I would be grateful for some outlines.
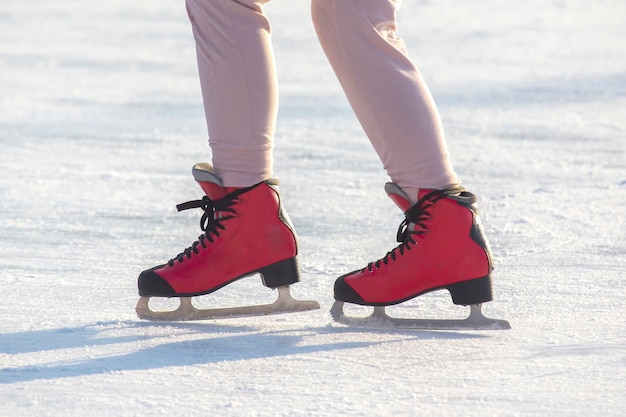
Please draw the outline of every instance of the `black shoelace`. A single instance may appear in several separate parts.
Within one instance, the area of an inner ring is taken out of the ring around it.
[[[185,258],[191,258],[192,254],[199,254],[198,245],[205,249],[208,243],[214,243],[214,237],[220,237],[220,230],[225,230],[224,222],[235,217],[236,212],[232,207],[238,200],[238,196],[250,190],[255,186],[251,187],[239,189],[219,200],[215,201],[206,196],[199,200],[194,200],[176,205],[178,211],[200,208],[203,212],[200,221],[200,227],[204,234],[200,235],[196,241],[192,245],[167,262],[169,266],[174,266],[175,262],[183,262]],[[220,216],[215,216],[217,212]]]
[[[427,231],[426,223],[431,217],[429,210],[436,202],[451,195],[458,194],[465,190],[461,186],[451,188],[442,190],[435,190],[427,194],[405,212],[405,217],[398,228],[397,235],[397,241],[401,243],[395,248],[390,251],[382,258],[374,262],[369,263],[363,270],[372,271],[381,267],[381,264],[387,265],[391,260],[394,261],[400,256],[404,255],[405,251],[410,251],[417,242],[414,238],[415,236],[422,235]],[[408,228],[410,224],[414,225],[412,230]]]

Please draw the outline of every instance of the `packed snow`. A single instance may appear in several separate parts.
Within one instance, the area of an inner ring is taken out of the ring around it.
[[[284,202],[299,234],[303,281],[292,288],[294,297],[319,300],[322,310],[288,315],[180,323],[145,322],[135,316],[137,273],[173,257],[199,236],[199,212],[176,213],[175,204],[201,196],[190,172],[193,163],[210,160],[191,32],[183,1],[155,0],[84,2],[66,0],[4,1],[0,4],[0,260],[0,416],[487,416],[621,416],[626,414],[626,41],[626,3],[621,0],[437,1],[405,1],[399,14],[399,32],[430,86],[443,118],[453,162],[468,189],[480,196],[481,216],[496,258],[495,300],[484,306],[485,315],[510,321],[512,330],[489,332],[363,330],[334,323],[329,315],[334,278],[382,257],[393,246],[402,215],[382,191],[386,175],[356,120],[314,36],[307,1],[276,0],[269,4],[281,87],[274,163]],[[201,306],[233,306],[271,302],[276,295],[253,276],[197,301]],[[388,310],[397,317],[462,318],[470,309],[453,306],[446,291],[426,295]],[[174,300],[161,300],[161,308],[174,308]],[[367,308],[352,308],[352,314],[368,314]]]

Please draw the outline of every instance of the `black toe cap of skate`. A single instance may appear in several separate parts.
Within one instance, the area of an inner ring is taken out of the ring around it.
[[[138,278],[138,288],[140,296],[155,296],[168,297],[175,296],[176,292],[168,282],[156,273],[153,271],[157,268],[153,268],[142,272]]]
[[[336,279],[334,286],[334,298],[338,301],[342,301],[357,304],[365,304],[364,300],[350,285],[345,282],[345,275]]]

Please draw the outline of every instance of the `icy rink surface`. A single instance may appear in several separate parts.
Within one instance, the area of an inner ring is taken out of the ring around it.
[[[275,155],[285,205],[300,235],[303,282],[293,287],[295,297],[316,299],[323,305],[321,311],[269,317],[169,324],[144,322],[135,318],[136,277],[141,270],[169,259],[191,244],[198,234],[199,211],[176,213],[175,204],[201,196],[189,172],[195,161],[210,160],[191,33],[183,1],[155,0],[87,2],[64,0],[30,1],[4,0],[0,4],[0,192],[0,394],[1,416],[536,416],[624,416],[626,406],[626,4],[621,0],[580,1],[404,1],[399,31],[431,87],[443,117],[453,161],[467,188],[481,197],[482,218],[496,257],[495,300],[484,307],[488,316],[510,320],[513,330],[497,332],[418,332],[357,330],[333,324],[329,316],[334,278],[381,257],[396,244],[395,233],[402,216],[384,194],[385,173],[351,111],[314,37],[307,1],[277,0],[269,5],[281,82],[281,103]],[[275,295],[255,277],[238,282],[200,301],[204,306],[252,304],[272,301]],[[442,292],[428,295],[391,310],[397,317],[460,317],[467,313]]]

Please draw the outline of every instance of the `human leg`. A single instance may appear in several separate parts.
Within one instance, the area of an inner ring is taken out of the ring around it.
[[[298,248],[294,229],[282,205],[276,180],[270,178],[272,171],[272,147],[277,103],[276,78],[273,55],[269,37],[270,29],[269,22],[263,12],[263,6],[270,0],[187,0],[187,6],[196,42],[199,71],[214,166],[204,163],[194,165],[193,175],[205,194],[204,198],[179,205],[178,209],[202,208],[201,228],[204,233],[188,248],[167,262],[144,271],[139,275],[138,286],[141,299],[136,309],[141,318],[176,320],[200,319],[230,315],[245,315],[307,310],[320,307],[317,303],[295,301],[288,296],[287,287],[300,280],[297,258]],[[258,274],[268,288],[279,288],[279,302],[269,306],[245,308],[225,311],[221,309],[198,312],[187,300],[174,312],[154,312],[149,309],[147,299],[151,297],[189,297],[211,293],[241,278]]]
[[[215,173],[220,177],[225,187],[246,187],[272,177],[272,151],[278,103],[276,72],[273,51],[270,38],[271,26],[263,8],[270,0],[187,0],[186,4],[196,44],[198,67]]]
[[[386,185],[387,193],[406,215],[398,233],[399,245],[381,259],[360,270],[342,276],[335,282],[335,296],[337,300],[360,304],[381,306],[399,303],[429,291],[446,288],[452,293],[454,302],[458,304],[476,304],[491,300],[491,253],[477,216],[476,197],[459,186],[459,180],[450,163],[440,118],[431,95],[419,71],[409,56],[402,40],[396,37],[395,14],[399,6],[399,0],[312,0],[313,21],[321,44],[359,120],[393,182]]]
[[[386,0],[313,0],[312,5],[313,20],[319,40],[341,84],[354,111],[392,180],[408,193],[413,202],[417,201],[418,188],[444,188],[459,184],[459,180],[450,162],[440,118],[431,94],[418,69],[409,56],[403,41],[396,37],[396,23],[395,14],[400,1]]]

